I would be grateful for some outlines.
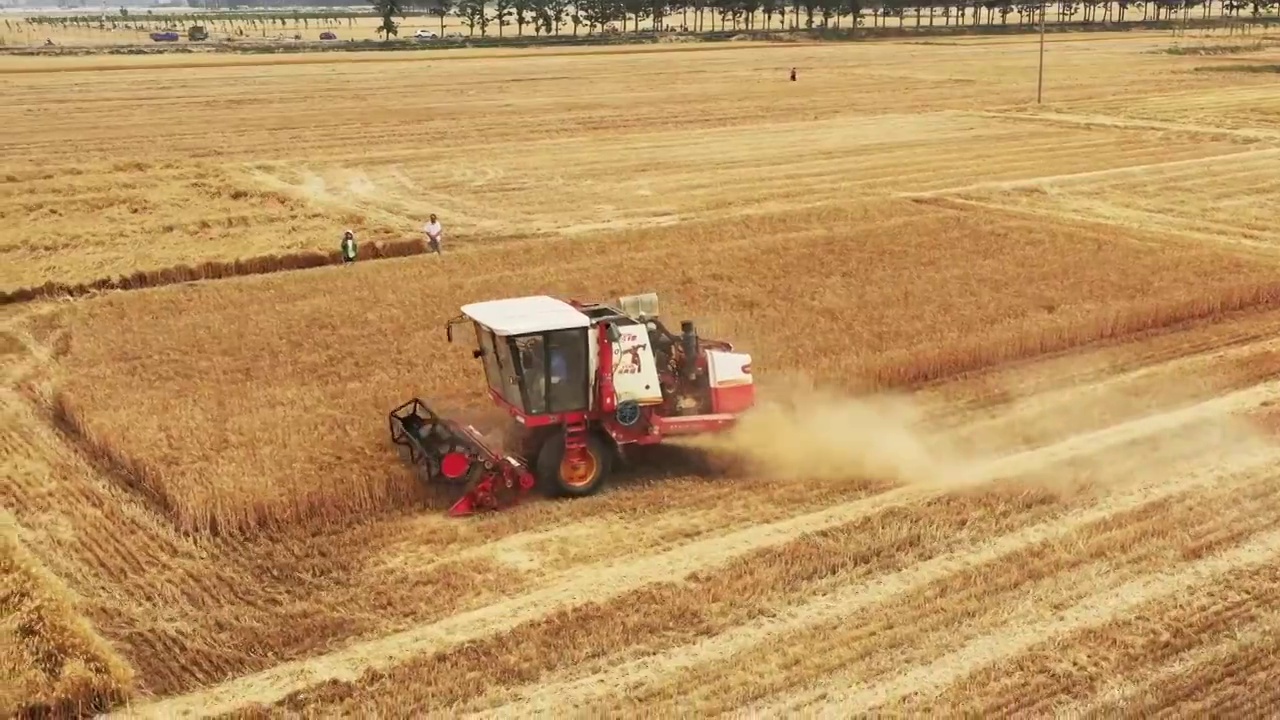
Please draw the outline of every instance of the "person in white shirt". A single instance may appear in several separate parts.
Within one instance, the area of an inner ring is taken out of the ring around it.
[[[427,241],[429,250],[442,255],[440,244],[442,233],[442,228],[435,213],[430,215],[429,221],[424,227],[424,231],[427,237]]]

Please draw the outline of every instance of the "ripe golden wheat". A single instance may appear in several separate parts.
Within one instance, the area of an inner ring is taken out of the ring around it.
[[[73,717],[108,709],[128,696],[133,682],[133,670],[81,615],[68,588],[21,544],[13,516],[8,511],[0,511],[0,617],[5,619],[0,631],[0,713],[6,717],[29,716]]]

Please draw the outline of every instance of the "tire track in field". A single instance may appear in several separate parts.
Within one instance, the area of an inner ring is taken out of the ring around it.
[[[1044,642],[1069,633],[1102,624],[1129,613],[1154,600],[1190,590],[1196,586],[1210,582],[1234,570],[1273,562],[1280,554],[1280,530],[1273,530],[1254,537],[1251,541],[1220,554],[1196,561],[1170,572],[1153,573],[1091,596],[1057,616],[1032,623],[1014,623],[969,643],[959,650],[924,666],[919,666],[888,681],[855,691],[848,689],[850,684],[846,678],[829,680],[799,696],[793,696],[780,705],[758,709],[765,714],[789,713],[802,707],[806,714],[843,715],[873,712],[879,706],[910,695],[932,696],[978,669],[1027,651]]]
[[[1259,446],[1232,457],[1229,463],[1178,475],[1174,481],[1151,484],[1105,498],[1094,506],[1004,536],[927,560],[895,573],[872,578],[868,583],[850,586],[756,622],[750,623],[697,643],[631,661],[587,677],[526,688],[515,701],[489,713],[480,713],[473,717],[500,717],[554,714],[570,707],[584,707],[597,698],[622,692],[629,693],[700,666],[711,666],[749,647],[758,647],[782,637],[842,618],[902,594],[918,591],[946,576],[993,562],[1039,543],[1068,536],[1082,528],[1138,507],[1206,487],[1216,486],[1255,469],[1280,462],[1280,446]]]
[[[606,600],[651,583],[683,577],[696,571],[721,565],[745,553],[790,542],[808,533],[841,525],[873,513],[947,494],[948,488],[907,486],[830,508],[685,544],[657,554],[576,568],[562,575],[561,580],[538,590],[427,625],[358,644],[330,653],[287,663],[204,690],[127,709],[127,716],[171,718],[231,712],[251,703],[273,704],[289,694],[331,680],[356,681],[366,671],[391,667],[411,657],[508,630],[559,609],[590,601]],[[963,479],[963,484],[972,485],[1013,477],[1077,457],[1092,454],[1184,425],[1255,406],[1280,396],[1280,381],[1263,384],[1169,413],[1156,414],[1066,439],[1057,443],[997,459]]]

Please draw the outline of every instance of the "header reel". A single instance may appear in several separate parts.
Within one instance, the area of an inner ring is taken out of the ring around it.
[[[513,457],[495,452],[474,427],[441,418],[419,399],[415,398],[390,412],[389,423],[393,443],[409,449],[410,459],[430,486],[448,485],[462,488],[461,495],[448,510],[449,516],[464,516],[483,510],[497,510],[517,503],[535,484],[534,476],[522,462]]]

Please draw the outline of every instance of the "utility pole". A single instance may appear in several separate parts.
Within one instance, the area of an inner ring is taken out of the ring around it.
[[[1039,65],[1036,103],[1041,105],[1043,82],[1044,57],[1045,45],[1045,16],[1048,4],[1048,0],[1044,0],[1041,5],[1040,32],[1039,57]]]

